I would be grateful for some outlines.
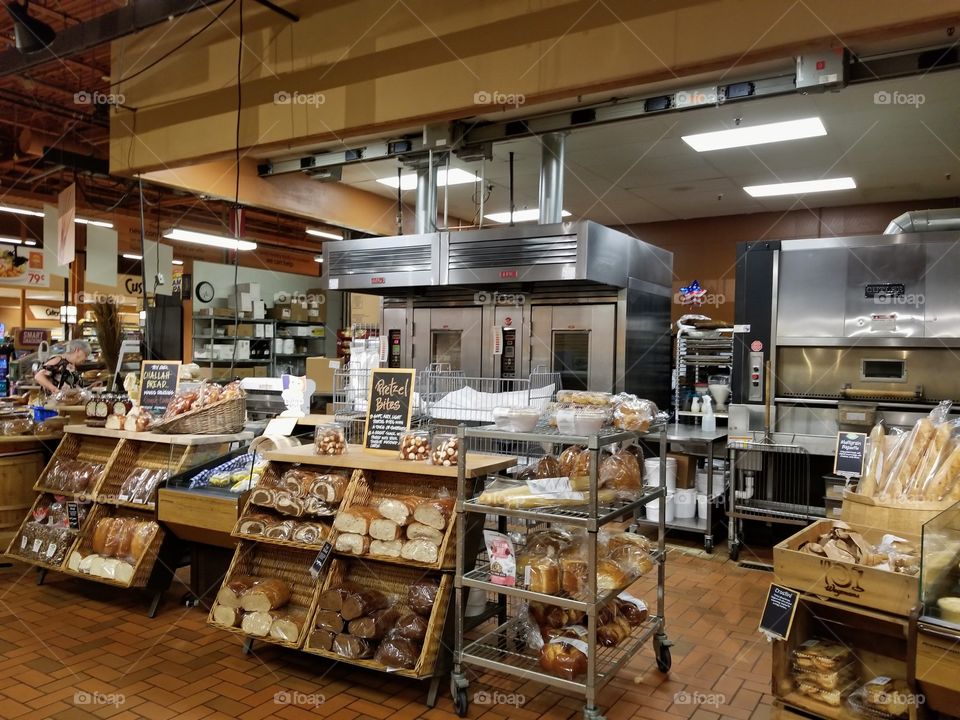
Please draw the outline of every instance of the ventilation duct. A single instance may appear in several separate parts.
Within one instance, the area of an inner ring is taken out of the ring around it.
[[[563,200],[563,180],[565,161],[564,155],[565,149],[565,133],[547,133],[541,137],[541,162],[539,188],[539,224],[553,224],[562,222]]]
[[[960,230],[960,209],[954,208],[939,209],[907,212],[893,219],[884,231],[885,235],[905,233]]]

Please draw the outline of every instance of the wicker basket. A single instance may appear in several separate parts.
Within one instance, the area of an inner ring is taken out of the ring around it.
[[[83,492],[76,495],[93,496],[97,493],[102,482],[109,472],[113,460],[119,449],[120,442],[116,439],[91,436],[84,436],[71,433],[66,433],[52,456],[50,461],[38,478],[33,490],[40,492],[48,492],[52,494],[66,494],[62,490],[50,489],[45,486],[47,476],[51,467],[59,460],[80,460],[92,463],[101,463],[105,468],[98,481]]]
[[[22,521],[18,530],[12,539],[4,554],[17,560],[48,569],[59,570],[64,566],[71,553],[75,548],[82,533],[88,528],[95,509],[91,508],[78,531],[67,531],[72,536],[68,543],[63,562],[55,563],[46,562],[24,552],[21,547],[21,542],[25,527],[33,516],[33,512],[44,498],[50,494],[41,494],[36,497],[33,505]]]
[[[134,574],[129,584],[119,581],[70,570],[65,563],[69,560],[69,552],[62,569],[64,573],[77,577],[123,588],[138,587],[145,587],[153,571],[164,536],[164,530],[158,526],[147,548],[134,565]],[[122,508],[115,508],[97,504],[89,514],[79,540],[72,550],[86,556],[93,553],[92,541],[97,522],[104,517],[127,517],[145,521],[154,520],[152,514],[136,512]]]
[[[405,604],[409,586],[417,581],[429,577],[438,580],[439,589],[431,616],[428,621],[427,631],[420,656],[414,668],[388,671],[408,677],[423,678],[432,676],[435,670],[452,589],[451,574],[427,573],[418,568],[384,565],[374,562],[334,559],[322,587],[321,592],[331,588],[339,587],[346,583],[361,589],[373,589],[398,598],[400,603]],[[330,659],[380,671],[388,669],[372,659],[352,659],[343,657],[335,653],[310,646],[310,633],[307,633],[303,651]],[[311,616],[308,629],[312,631],[316,617]]]
[[[158,422],[151,426],[150,431],[165,434],[230,434],[242,431],[246,420],[246,397],[240,397],[220,401]]]
[[[332,529],[330,518],[326,518],[326,521],[310,517],[297,519],[284,515],[272,509],[251,505],[248,501],[231,534],[233,537],[284,547],[311,550],[315,552],[319,551],[325,542],[332,541]],[[269,515],[278,521],[285,520],[292,520],[296,522],[308,522],[324,526],[325,530],[324,536],[315,544],[307,544],[294,541],[268,537],[263,535],[241,533],[240,526],[253,514]]]
[[[268,636],[248,636],[240,627],[227,627],[214,622],[212,605],[208,618],[208,624],[228,632],[293,649],[301,647],[312,624],[315,607],[319,592],[319,581],[310,576],[310,568],[316,556],[315,552],[245,541],[240,541],[225,577],[225,582],[236,575],[245,575],[263,578],[277,578],[289,584],[291,589],[290,599],[286,607],[302,608],[306,611],[306,619],[296,642],[281,641]]]
[[[423,475],[386,472],[357,471],[352,478],[350,486],[341,505],[342,510],[355,506],[376,506],[380,500],[387,498],[412,496],[430,499],[436,497],[437,490],[444,487],[452,497],[456,497],[457,478],[430,477],[427,483]],[[382,562],[428,569],[451,569],[455,567],[455,526],[457,515],[453,513],[443,533],[443,539],[438,549],[438,562],[432,564],[422,563],[401,558],[393,558],[369,554],[362,556]],[[351,554],[343,554],[344,557],[357,557]]]

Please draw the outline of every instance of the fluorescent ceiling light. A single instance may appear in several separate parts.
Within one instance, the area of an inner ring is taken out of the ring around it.
[[[93,220],[84,218],[77,217],[75,219],[75,223],[88,225],[92,225],[100,227],[112,229],[114,225],[110,222],[97,220]]]
[[[342,234],[338,234],[314,229],[306,229],[306,233],[312,236],[319,237],[332,240],[342,240],[343,238]]]
[[[22,240],[18,238],[8,237],[0,237],[0,243],[13,244],[19,245],[22,244]]]
[[[184,265],[184,261],[183,260],[173,259],[172,261],[173,265],[177,265],[180,266]]]
[[[142,260],[142,255],[124,253],[122,256],[123,258],[133,260]]]
[[[522,222],[539,220],[539,208],[530,208],[532,209],[516,210],[512,213],[514,222]],[[493,222],[502,223],[509,223],[511,214],[509,211],[487,214],[483,217]],[[571,213],[563,209],[561,217],[569,217]]]
[[[749,127],[739,127],[732,129],[682,136],[682,140],[695,150],[701,152],[807,138],[826,135],[826,129],[818,116],[796,120],[758,125]]]
[[[324,262],[323,257],[322,255],[316,255],[313,260],[317,263],[322,263]]]
[[[45,215],[42,211],[20,208],[4,205],[0,205],[0,212],[5,212],[33,216],[42,217]]]
[[[457,168],[451,168],[448,175],[446,169],[437,169],[437,185],[441,186],[456,185],[477,182],[478,178],[473,173]],[[417,184],[417,175],[414,173],[409,173],[400,176],[399,185],[401,190],[412,190],[416,188]],[[394,188],[398,187],[398,179],[396,175],[391,177],[380,178],[376,181]]]
[[[786,195],[795,195],[809,193],[853,189],[857,188],[855,181],[852,177],[842,177],[838,178],[791,182],[752,186],[747,186],[743,188],[751,197],[764,197]]]
[[[241,240],[224,236],[186,230],[178,228],[174,228],[164,233],[164,237],[168,239],[233,250],[253,250],[257,248],[257,242]]]
[[[28,246],[35,246],[37,245],[37,241],[33,240],[28,240],[24,241],[24,244]]]

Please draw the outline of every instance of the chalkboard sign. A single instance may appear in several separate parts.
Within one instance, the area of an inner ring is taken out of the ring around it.
[[[837,436],[834,470],[834,474],[846,477],[861,477],[862,473],[867,437],[867,433],[839,432]]]
[[[364,439],[364,445],[368,450],[395,453],[399,451],[401,436],[409,427],[412,410],[415,374],[414,369],[376,369],[371,371]]]
[[[759,627],[760,631],[776,639],[784,640],[788,638],[796,610],[799,594],[795,591],[775,584],[771,584],[764,607]]]
[[[322,547],[311,566],[309,572],[314,579],[318,578],[323,568],[330,556],[334,546],[330,542],[325,542]]]
[[[79,509],[79,505],[76,501],[67,502],[67,507],[69,528],[73,530],[80,530]]]
[[[154,415],[163,415],[170,401],[176,393],[179,385],[179,373],[180,361],[142,361],[141,369],[140,405]]]

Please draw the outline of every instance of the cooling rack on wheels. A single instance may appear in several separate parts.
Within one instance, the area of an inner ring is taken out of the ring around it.
[[[671,667],[670,642],[665,632],[664,609],[665,566],[666,426],[656,426],[644,434],[609,429],[592,436],[561,435],[554,429],[540,426],[532,433],[503,432],[491,426],[459,427],[462,448],[493,440],[551,446],[556,451],[567,445],[579,445],[591,451],[589,502],[585,507],[548,507],[533,509],[517,509],[479,504],[477,483],[468,481],[465,470],[465,452],[459,454],[457,513],[457,566],[455,578],[455,645],[451,692],[458,715],[466,716],[469,703],[467,667],[478,668],[583,694],[585,720],[603,720],[597,701],[598,693],[626,662],[652,640],[658,669],[666,674]],[[490,515],[539,526],[555,523],[581,527],[587,531],[588,592],[585,600],[562,594],[552,595],[492,583],[489,564],[475,564],[476,553],[469,549],[468,527]],[[660,516],[655,556],[657,577],[656,608],[642,625],[634,628],[630,636],[614,647],[601,647],[597,641],[598,612],[621,591],[598,592],[596,580],[598,532],[605,524],[633,517],[646,503],[659,499]],[[587,673],[573,681],[546,672],[539,666],[539,653],[525,646],[520,618],[509,618],[502,611],[493,630],[480,629],[477,637],[466,638],[466,593],[473,587],[515,602],[532,601],[581,611],[587,615]],[[660,487],[644,488],[644,494],[634,502],[597,502],[598,470],[601,449],[616,443],[635,441],[642,437],[650,442],[659,439]]]
[[[730,440],[727,445],[730,459],[731,477],[729,501],[729,555],[732,560],[738,561],[742,542],[744,520],[758,520],[764,522],[804,526],[825,516],[824,508],[813,504],[809,454],[805,448],[795,443],[794,438],[789,435],[758,433],[755,440]]]

